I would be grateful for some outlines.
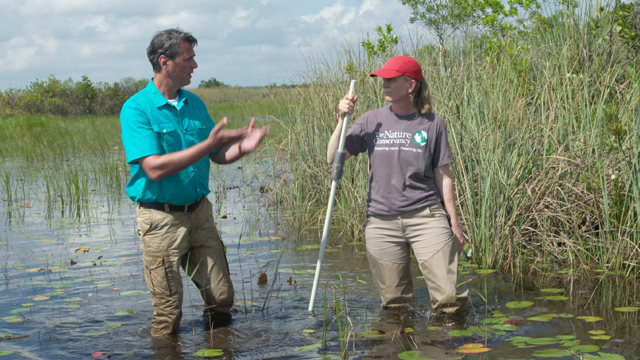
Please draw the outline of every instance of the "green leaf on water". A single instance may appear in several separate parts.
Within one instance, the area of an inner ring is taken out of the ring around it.
[[[24,307],[22,308],[18,308],[11,311],[11,313],[17,314],[18,313],[28,312],[32,309],[28,307]]]
[[[63,301],[68,302],[77,302],[82,300],[81,298],[75,297],[73,298],[66,299]]]
[[[450,336],[457,337],[470,336],[474,335],[472,334],[474,333],[468,330],[452,330],[447,333]]]
[[[56,289],[58,290],[54,290],[54,294],[61,294],[65,292],[65,290],[63,289]]]
[[[542,358],[563,357],[570,356],[571,352],[567,350],[563,349],[543,349],[545,350],[540,350],[533,353],[532,355],[536,357]]]
[[[590,334],[595,335],[601,335],[606,334],[606,331],[602,330],[593,330],[589,331]]]
[[[581,341],[579,340],[563,340],[565,341],[561,341],[561,345],[565,347],[571,347],[579,345]]]
[[[563,296],[547,296],[543,297],[540,297],[535,299],[540,299],[554,301],[565,301],[569,299],[569,297]]]
[[[375,338],[387,336],[387,335],[385,332],[377,330],[368,330],[370,331],[366,331],[358,333],[359,338],[360,337],[369,338]]]
[[[320,343],[316,343],[318,344],[314,344],[298,347],[293,349],[293,351],[307,351],[316,349],[321,347],[323,345]]]
[[[13,323],[22,322],[23,320],[23,318],[18,316],[6,316],[8,317],[3,317],[2,320],[9,323]]]
[[[117,312],[113,315],[119,316],[123,316],[132,314],[135,312],[132,310],[128,310],[124,311]]]
[[[224,354],[223,350],[219,349],[204,349],[196,352],[192,355],[199,357],[215,357],[224,355]]]
[[[85,279],[82,281],[87,282],[92,282],[95,280],[93,279]]]
[[[527,320],[543,322],[549,321],[553,318],[545,315],[541,315],[539,316],[535,316],[527,318]]]
[[[476,274],[482,275],[489,274],[496,272],[496,270],[492,269],[477,269],[479,270],[475,270]]]
[[[127,296],[135,296],[147,293],[144,291],[123,291],[125,292],[121,292],[120,295]]]
[[[27,307],[35,305],[32,303],[23,303],[25,304],[21,304],[21,305]]]
[[[80,308],[80,305],[72,304],[67,304],[69,305],[64,305],[63,308],[70,309],[76,309]]]
[[[441,327],[435,326],[432,326],[428,327],[428,330],[433,331],[437,331],[441,330]]]
[[[337,249],[327,249],[326,248],[325,253],[329,253],[341,251]]]
[[[547,288],[545,289],[541,289],[540,291],[544,293],[564,293],[564,289],[554,288]]]
[[[420,357],[420,351],[405,351],[403,352],[398,354],[398,359],[405,360],[432,360],[424,357]]]
[[[587,353],[600,351],[600,347],[596,345],[577,345],[579,346],[575,346],[568,349],[569,351]]]
[[[559,335],[555,337],[555,338],[559,340],[572,340],[576,338],[576,336],[574,335]]]
[[[0,356],[4,356],[14,354],[14,352],[12,351],[0,351]]]
[[[312,329],[304,329],[303,332],[306,333],[315,333],[316,331]]]
[[[314,245],[304,245],[298,248],[297,250],[302,250],[319,249],[320,247],[320,245],[312,244]]]
[[[586,321],[587,322],[595,322],[603,320],[602,318],[594,316],[580,316],[576,318],[579,319],[581,319]]]
[[[504,325],[493,325],[489,327],[492,329],[504,331],[513,331],[517,330],[517,327],[514,325],[506,325],[502,324]]]
[[[488,324],[501,324],[510,319],[506,318],[508,317],[501,317],[499,318],[491,318],[483,319],[482,322]]]
[[[108,331],[102,330],[93,330],[86,333],[84,334],[87,336],[98,336],[103,335],[108,333]]]
[[[620,312],[635,312],[640,311],[640,308],[636,307],[619,307],[614,309],[614,310]]]
[[[555,344],[559,342],[560,341],[554,338],[533,338],[535,339],[528,340],[527,343],[533,345],[548,345]]]
[[[575,316],[572,314],[559,314],[558,316],[562,318],[572,318]]]
[[[505,306],[509,308],[525,308],[534,305],[534,303],[530,301],[510,301],[512,302],[507,302]]]
[[[534,338],[523,336],[514,336],[506,340],[513,343],[514,342],[525,342],[533,339]]]
[[[609,335],[598,335],[594,336],[591,336],[591,339],[598,340],[610,340],[611,338],[611,336]]]
[[[113,328],[117,328],[121,326],[121,323],[108,323],[102,326],[105,328],[109,328],[111,329]]]

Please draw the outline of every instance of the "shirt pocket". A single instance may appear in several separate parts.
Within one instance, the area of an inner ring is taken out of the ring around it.
[[[205,140],[209,135],[207,128],[201,121],[197,120],[189,120],[189,123],[187,133],[195,139],[199,143]]]
[[[176,152],[182,148],[182,142],[179,134],[175,127],[173,123],[156,123],[152,124],[152,128],[157,133],[157,137],[166,153]]]

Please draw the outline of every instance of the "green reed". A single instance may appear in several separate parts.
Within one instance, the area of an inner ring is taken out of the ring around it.
[[[422,65],[433,95],[435,111],[447,121],[449,141],[454,155],[452,168],[456,182],[458,208],[466,231],[476,247],[476,260],[482,267],[498,267],[518,272],[538,262],[564,262],[570,259],[576,264],[603,264],[635,274],[640,273],[638,223],[640,216],[640,154],[638,111],[640,69],[634,55],[625,43],[607,35],[609,30],[593,26],[592,12],[587,9],[584,13],[562,14],[552,27],[543,27],[505,38],[500,47],[491,51],[484,39],[471,36],[459,39],[447,52],[448,73],[442,73],[436,57],[431,57],[417,44],[406,44],[397,51],[414,56]],[[298,214],[293,229],[320,234],[330,186],[330,165],[326,164],[326,144],[334,128],[338,102],[347,92],[349,78],[359,80],[355,91],[360,97],[353,117],[354,121],[364,112],[384,105],[381,82],[367,75],[382,65],[386,59],[368,59],[356,49],[345,46],[335,59],[319,58],[308,64],[307,75],[313,85],[300,90],[303,100],[292,111],[294,118],[285,124],[282,147],[289,153],[290,184],[281,188],[283,204]],[[348,161],[339,188],[332,221],[332,241],[349,242],[363,237],[364,212],[366,205],[368,163],[366,153]],[[353,64],[351,73],[344,73],[345,64]]]

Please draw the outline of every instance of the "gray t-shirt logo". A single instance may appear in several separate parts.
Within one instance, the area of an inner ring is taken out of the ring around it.
[[[419,130],[414,133],[413,138],[414,142],[419,146],[423,146],[427,144],[427,133],[423,130]]]

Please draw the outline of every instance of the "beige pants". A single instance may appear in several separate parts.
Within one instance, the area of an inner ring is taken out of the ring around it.
[[[179,265],[199,289],[206,305],[204,315],[208,316],[210,311],[229,313],[233,303],[234,293],[223,245],[214,223],[211,203],[205,197],[196,211],[190,213],[174,212],[166,212],[138,207],[137,211],[138,229],[141,239],[145,276],[151,295],[154,312],[151,332],[152,336],[173,334],[177,332],[182,315],[183,285],[179,269]]]
[[[383,307],[400,305],[413,299],[413,287],[409,264],[411,248],[412,248],[428,287],[433,309],[448,312],[454,312],[461,306],[465,304],[468,296],[468,290],[456,288],[458,269],[458,259],[457,244],[450,228],[445,210],[440,204],[398,215],[382,216],[369,216],[365,228],[366,245],[369,264],[381,297]]]

